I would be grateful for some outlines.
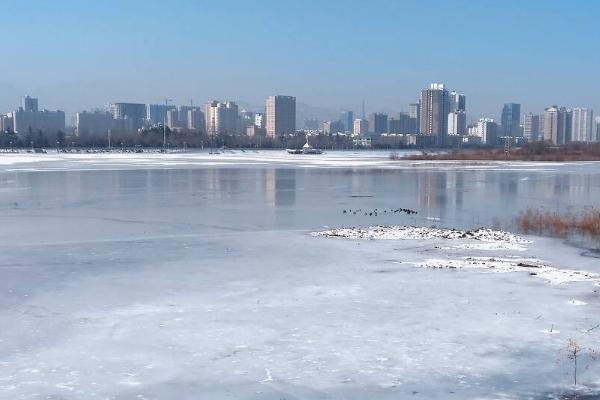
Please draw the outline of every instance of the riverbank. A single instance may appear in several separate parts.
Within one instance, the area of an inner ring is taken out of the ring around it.
[[[430,154],[424,151],[421,154],[409,155],[399,158],[405,160],[438,160],[493,161],[546,161],[557,162],[580,161],[600,161],[600,143],[572,143],[567,145],[557,146],[546,143],[533,143],[520,147],[507,150],[503,149],[455,150],[450,152]],[[398,159],[393,154],[390,159]]]
[[[600,239],[600,210],[594,209],[590,209],[584,210],[578,213],[558,213],[545,210],[535,209],[530,208],[519,215],[516,220],[518,227],[526,233],[531,233],[561,237],[565,237],[571,235],[584,235]]]

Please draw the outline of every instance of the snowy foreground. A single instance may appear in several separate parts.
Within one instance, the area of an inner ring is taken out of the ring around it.
[[[73,267],[58,271],[62,280],[48,284],[55,256],[49,259],[44,248],[29,248],[32,263],[48,267],[31,288],[19,285],[16,267],[4,267],[12,281],[8,303],[0,314],[2,329],[0,372],[0,399],[403,399],[499,399],[548,398],[570,390],[570,368],[565,352],[568,338],[575,338],[585,347],[599,348],[598,260],[579,256],[579,251],[551,239],[526,238],[488,230],[470,232],[406,227],[378,227],[371,229],[330,229],[313,234],[295,231],[224,233],[215,235],[162,238],[158,241],[90,242],[73,250],[71,242],[57,248]],[[579,378],[588,391],[599,383],[599,369],[593,364]],[[156,259],[155,249],[160,247],[161,259]],[[15,253],[6,256],[9,266]],[[86,265],[83,273],[76,265]]]
[[[579,393],[593,396],[600,388],[600,361],[590,362],[588,348],[600,350],[600,260],[595,253],[568,245],[559,240],[478,228],[495,218],[510,218],[530,204],[555,208],[598,206],[600,165],[591,163],[430,163],[391,162],[385,153],[331,153],[319,158],[292,158],[283,152],[231,153],[223,154],[19,154],[0,157],[0,400],[242,399],[265,400],[534,399],[564,398],[573,391],[571,362],[568,358],[568,339],[575,339],[583,349],[579,359]],[[401,208],[415,210],[419,214],[389,211]]]

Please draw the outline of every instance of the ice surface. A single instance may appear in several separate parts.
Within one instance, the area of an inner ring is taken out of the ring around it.
[[[600,271],[599,259],[560,240],[474,230],[486,220],[512,214],[533,203],[561,209],[570,205],[598,205],[600,167],[594,164],[526,166],[489,165],[485,169],[445,168],[422,166],[382,169],[370,160],[268,161],[259,152],[260,161],[253,155],[234,154],[188,162],[183,155],[144,155],[134,159],[97,155],[5,164],[0,181],[0,399],[425,399],[533,399],[570,390],[569,364],[563,359],[567,339],[575,338],[585,347],[600,348],[598,275]],[[386,240],[314,236],[310,233],[354,226],[369,232],[368,226],[381,227],[382,236],[397,232],[388,228],[410,226],[414,239],[400,235]],[[342,209],[407,207],[419,211],[418,216],[380,214],[376,217],[342,214]],[[599,386],[599,364],[593,364],[579,376],[582,386]],[[467,230],[480,233],[470,238],[462,237]],[[425,268],[452,264],[463,268]],[[381,154],[378,161],[386,165],[390,162]],[[317,165],[325,161],[337,167]]]

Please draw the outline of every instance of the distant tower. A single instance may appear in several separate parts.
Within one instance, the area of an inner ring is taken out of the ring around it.
[[[417,103],[413,103],[409,104],[409,116],[411,120],[411,128],[409,133],[417,134],[420,133],[420,104],[419,102]]]
[[[501,136],[510,137],[515,137],[520,136],[520,104],[514,103],[505,103],[502,110],[501,119]]]
[[[592,133],[593,131],[592,124],[593,126],[593,113],[591,109],[585,108],[573,108],[572,113],[573,113],[572,122],[572,141],[581,142],[591,142],[594,138]]]
[[[269,96],[266,102],[266,128],[268,136],[275,137],[280,135],[294,133],[296,128],[296,97],[277,95],[275,96]]]
[[[466,111],[466,96],[463,94],[459,93],[453,90],[450,94],[450,112],[461,111]]]
[[[525,138],[530,142],[532,142],[540,140],[541,126],[541,119],[540,115],[535,115],[531,112],[524,115],[524,124],[523,133]]]
[[[445,88],[444,84],[438,83],[432,83],[429,89],[423,89],[421,93],[420,133],[433,139],[437,145],[444,145],[448,129],[447,127],[450,104],[449,92]]]
[[[38,99],[34,97],[26,96],[25,96],[21,98],[21,107],[22,107],[24,111],[31,112],[37,112],[38,110]]]
[[[340,115],[340,121],[343,123],[345,132],[350,132],[350,134],[353,130],[354,115],[353,111],[342,111]]]
[[[571,141],[572,115],[571,110],[568,110],[564,107],[552,106],[545,109],[542,122],[543,130],[543,140],[551,142],[556,145],[561,145]]]

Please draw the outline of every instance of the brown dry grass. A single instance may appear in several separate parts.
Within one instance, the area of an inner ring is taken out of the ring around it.
[[[561,214],[544,210],[534,209],[530,208],[519,215],[516,220],[518,227],[523,231],[527,233],[534,233],[545,234],[562,237],[575,233],[592,236],[600,238],[600,210],[594,209],[585,210],[577,214],[569,213]]]
[[[534,142],[519,148],[513,148],[509,153],[505,153],[504,149],[494,149],[472,150],[455,151],[443,154],[429,154],[413,155],[405,157],[404,159],[415,160],[463,160],[467,161],[471,160],[476,161],[544,161],[600,161],[600,143],[572,143],[560,146],[555,146],[546,142]]]

